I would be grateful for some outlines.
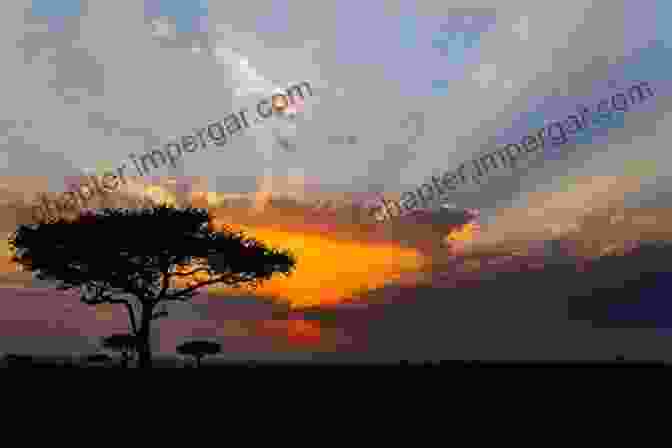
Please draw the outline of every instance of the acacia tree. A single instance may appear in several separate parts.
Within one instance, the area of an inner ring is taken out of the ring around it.
[[[168,315],[166,310],[156,311],[158,304],[191,299],[199,288],[216,284],[238,287],[245,285],[254,289],[277,272],[289,276],[297,264],[294,255],[286,250],[272,249],[260,242],[227,228],[215,233],[208,210],[191,208],[179,209],[165,204],[149,208],[137,210],[107,208],[97,212],[81,213],[75,221],[62,219],[30,225],[21,225],[9,238],[9,245],[13,253],[12,260],[39,279],[56,281],[58,290],[74,289],[80,292],[82,302],[91,305],[110,303],[123,305],[127,309],[132,334],[136,336],[140,367],[151,367],[150,327],[153,320]]]
[[[177,352],[182,355],[191,356],[195,358],[197,368],[200,368],[202,358],[207,355],[214,355],[221,352],[221,345],[215,342],[202,340],[196,340],[183,343],[176,348]]]

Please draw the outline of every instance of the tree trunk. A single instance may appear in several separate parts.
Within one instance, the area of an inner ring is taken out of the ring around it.
[[[143,304],[141,320],[141,327],[138,334],[138,366],[141,368],[151,368],[151,357],[150,334],[151,318],[153,310],[152,306]]]

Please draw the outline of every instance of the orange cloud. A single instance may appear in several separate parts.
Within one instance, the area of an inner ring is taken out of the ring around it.
[[[416,271],[422,267],[424,258],[417,250],[404,248],[392,243],[364,243],[360,241],[344,241],[331,238],[327,235],[316,234],[298,230],[279,230],[261,226],[255,227],[241,227],[248,235],[258,239],[274,247],[288,248],[296,254],[298,259],[296,272],[289,277],[274,277],[255,292],[260,295],[286,298],[292,307],[305,307],[338,303],[361,292],[363,288],[372,289],[384,286],[390,279],[399,277],[402,273]],[[213,293],[225,294],[234,293],[228,288],[213,287],[209,291]]]

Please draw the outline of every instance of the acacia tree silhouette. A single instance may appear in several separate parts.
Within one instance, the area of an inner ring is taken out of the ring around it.
[[[165,205],[136,210],[106,208],[93,213],[82,213],[73,222],[62,219],[30,225],[20,225],[9,238],[9,246],[13,253],[12,261],[20,264],[24,270],[32,271],[39,280],[57,280],[59,290],[77,289],[81,294],[81,301],[90,305],[107,303],[124,305],[128,312],[132,334],[136,336],[140,367],[151,367],[150,327],[152,321],[168,314],[165,310],[154,312],[158,304],[174,301],[187,301],[195,295],[196,289],[217,283],[239,288],[242,284],[255,288],[278,272],[288,277],[296,266],[296,259],[290,251],[269,248],[261,242],[225,227],[222,232],[214,232],[212,218],[205,209],[186,208],[180,209]],[[138,304],[140,321],[137,322],[133,303]],[[176,282],[181,279],[187,284],[182,289]]]
[[[179,354],[193,356],[196,360],[197,368],[200,368],[202,358],[207,355],[213,355],[221,352],[221,346],[219,343],[208,341],[192,341],[186,342],[178,346],[176,350]]]
[[[128,367],[129,360],[133,357],[136,350],[136,336],[132,334],[114,334],[110,336],[103,338],[102,343],[103,347],[113,351],[121,352],[122,358],[122,367],[124,368]]]

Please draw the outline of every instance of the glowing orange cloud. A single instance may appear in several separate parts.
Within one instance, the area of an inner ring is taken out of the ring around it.
[[[275,277],[263,284],[255,293],[266,296],[284,298],[295,308],[339,303],[366,289],[382,287],[392,279],[399,278],[402,273],[418,270],[423,264],[423,256],[415,250],[401,247],[392,243],[364,243],[357,241],[339,241],[328,236],[294,230],[280,230],[259,226],[247,228],[241,228],[246,234],[262,241],[270,246],[290,249],[298,258],[296,270],[290,277]],[[241,290],[214,286],[209,289],[209,293],[230,294],[240,294]],[[215,228],[224,223],[215,222]]]
[[[480,231],[480,225],[474,220],[459,227],[451,232],[444,238],[444,242],[448,245],[451,253],[456,254],[462,252],[465,246],[465,244],[473,242]]]

